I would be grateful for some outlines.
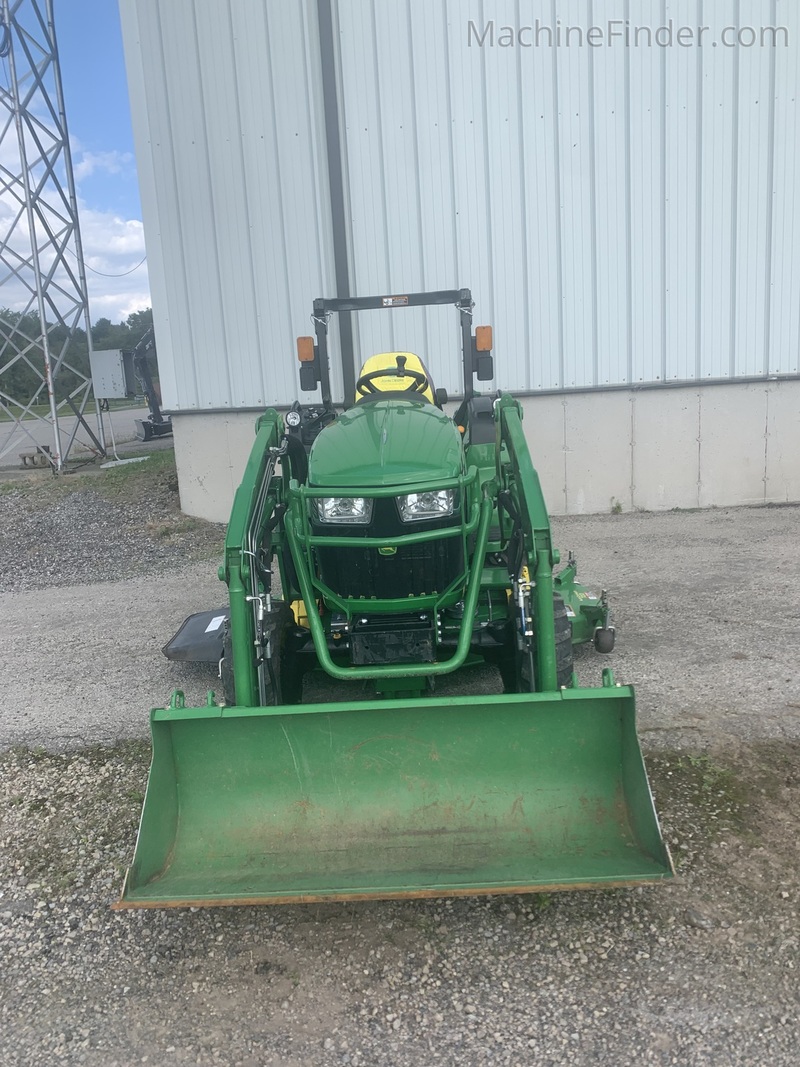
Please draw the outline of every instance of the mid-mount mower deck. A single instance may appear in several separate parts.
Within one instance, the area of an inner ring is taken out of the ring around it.
[[[660,833],[636,735],[634,693],[604,669],[601,688],[579,688],[572,667],[572,646],[592,640],[599,653],[612,651],[614,636],[605,594],[591,595],[579,583],[573,556],[562,567],[513,396],[478,396],[473,383],[493,378],[491,328],[473,327],[470,290],[314,302],[315,338],[299,338],[301,389],[321,389],[322,403],[263,414],[229,523],[221,576],[228,585],[229,606],[190,617],[164,651],[173,659],[219,660],[222,701],[187,709],[180,693],[151,714],[153,759],[136,850],[118,907],[150,907],[515,892],[655,882],[673,875]],[[461,325],[465,396],[452,419],[420,358],[406,351],[370,357],[357,380],[355,405],[340,414],[331,406],[326,335],[331,313],[428,305],[456,305]],[[492,696],[432,697],[435,679],[476,661],[495,665],[500,692]],[[342,683],[339,703],[303,704],[303,674],[320,669]],[[372,700],[351,698],[366,682],[375,687]],[[273,597],[272,578],[277,568],[283,599]]]

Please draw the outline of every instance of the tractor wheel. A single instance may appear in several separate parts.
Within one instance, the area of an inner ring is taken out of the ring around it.
[[[563,598],[558,594],[553,594],[557,683],[560,688],[571,684],[573,669],[572,627]],[[510,688],[505,677],[506,691],[529,692],[535,691],[534,677],[532,673],[532,657],[526,650],[520,650],[515,648],[515,664],[516,688]]]
[[[594,631],[593,641],[595,649],[598,653],[605,654],[612,652],[615,644],[615,632],[613,627],[602,627]]]
[[[302,692],[302,676],[294,665],[289,646],[289,634],[294,625],[294,617],[289,605],[282,601],[273,601],[271,612],[264,619],[265,633],[270,637],[271,653],[266,669],[266,706],[299,703]],[[223,656],[220,666],[220,676],[226,705],[236,705],[231,636],[228,622],[226,623],[223,638]]]
[[[557,679],[557,683],[559,687],[570,685],[574,668],[573,657],[572,632],[572,625],[563,600],[560,595],[554,594],[554,610],[555,632]]]
[[[232,655],[232,645],[229,620],[225,621],[223,635],[223,655],[219,665],[219,674],[222,685],[224,703],[229,706],[234,706],[236,702]]]

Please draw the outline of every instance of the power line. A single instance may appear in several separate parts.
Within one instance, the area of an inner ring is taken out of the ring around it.
[[[135,266],[126,272],[119,274],[110,274],[99,271],[84,262],[85,267],[94,273],[107,278],[122,278],[132,273],[141,267],[145,263],[147,256],[145,255],[141,261]]]
[[[85,268],[100,276],[108,278],[122,278],[132,273],[141,267],[145,262],[148,256],[145,254],[141,261],[129,270],[120,274],[111,274],[99,271],[92,267],[84,261],[82,261]],[[71,249],[67,249],[76,259],[78,258],[75,252]]]

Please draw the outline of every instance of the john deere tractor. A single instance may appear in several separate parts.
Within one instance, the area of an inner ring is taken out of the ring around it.
[[[673,871],[658,826],[635,731],[634,695],[605,669],[598,688],[579,688],[573,669],[573,646],[590,641],[600,654],[612,651],[614,639],[605,592],[594,596],[578,583],[576,559],[561,561],[522,428],[520,404],[510,395],[479,395],[474,384],[493,378],[491,328],[472,325],[472,294],[464,290],[313,302],[316,336],[298,339],[301,389],[320,392],[322,401],[264,413],[232,512],[220,575],[228,586],[228,605],[191,616],[164,650],[170,658],[218,661],[221,691],[200,708],[186,708],[181,692],[150,715],[154,754],[136,850],[118,907],[144,907],[517,892],[661,881]],[[356,383],[352,406],[339,413],[331,402],[327,340],[331,314],[432,305],[454,305],[460,318],[464,394],[452,418],[422,359],[410,352],[383,353],[366,359]],[[437,697],[436,678],[488,662],[494,691]],[[303,703],[310,673],[322,671],[337,683],[333,701]]]

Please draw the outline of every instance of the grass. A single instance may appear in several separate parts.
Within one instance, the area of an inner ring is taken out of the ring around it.
[[[177,480],[174,449],[165,449],[152,452],[142,463],[127,464],[102,470],[97,474],[78,474],[69,478],[69,485],[90,486],[104,495],[111,497],[129,493],[140,487],[146,487],[152,484],[154,477],[166,476],[175,480],[174,487],[177,491]]]
[[[148,521],[145,525],[150,536],[158,540],[167,540],[177,534],[185,534],[201,528],[203,524],[201,520],[183,514],[179,514],[168,518]]]
[[[108,402],[110,411],[137,409],[146,407],[146,402],[143,397],[127,399],[113,399]],[[50,404],[35,404],[30,410],[30,417],[50,418]],[[59,417],[71,418],[74,412],[66,405],[59,409]],[[0,423],[7,423],[15,420],[5,411],[0,409]],[[94,403],[90,400],[86,410],[91,414],[94,414]]]
[[[168,481],[170,489],[177,491],[177,477],[175,463],[174,449],[162,449],[151,452],[143,462],[102,469],[93,465],[90,471],[70,473],[61,476],[44,478],[39,475],[33,475],[27,480],[17,480],[0,483],[0,493],[21,492],[43,503],[66,496],[79,489],[89,488],[110,499],[131,495],[135,497],[139,490],[152,486],[154,481],[163,478]]]

